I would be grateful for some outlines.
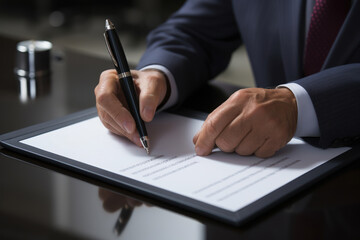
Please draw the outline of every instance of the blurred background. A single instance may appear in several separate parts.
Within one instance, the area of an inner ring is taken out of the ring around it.
[[[39,40],[46,40],[50,41],[54,44],[54,48],[65,49],[70,49],[79,51],[102,58],[109,58],[103,39],[104,23],[106,18],[110,18],[115,24],[120,36],[130,63],[136,65],[145,49],[145,40],[147,33],[163,22],[186,1],[184,0],[104,0],[100,1],[96,0],[0,0],[0,34],[22,40],[32,39]],[[246,53],[245,48],[243,46],[234,53],[232,61],[229,67],[219,78],[219,80],[235,84],[241,86],[249,87],[254,86],[253,79]]]

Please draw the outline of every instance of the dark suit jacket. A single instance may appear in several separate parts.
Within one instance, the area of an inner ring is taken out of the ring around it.
[[[175,77],[181,102],[206,81],[212,79],[227,67],[233,51],[241,44],[245,44],[249,57],[257,86],[262,87],[275,86],[282,83],[294,82],[303,86],[311,97],[318,118],[321,136],[319,140],[320,146],[327,147],[342,139],[352,138],[360,136],[360,0],[354,0],[350,11],[320,72],[304,78],[302,72],[305,26],[305,0],[274,0],[270,1],[256,0],[190,0],[164,24],[155,29],[148,37],[148,47],[139,64],[138,68],[151,64],[159,64],[168,68]]]

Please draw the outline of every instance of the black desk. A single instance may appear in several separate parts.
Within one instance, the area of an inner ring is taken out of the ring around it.
[[[355,163],[301,193],[241,228],[234,228],[166,205],[143,197],[70,172],[11,152],[0,148],[0,239],[158,239],[264,239],[347,239],[360,238],[360,163]],[[37,97],[19,97],[19,83],[13,72],[14,55],[16,40],[0,37],[0,107],[1,111],[0,126],[0,134],[72,113],[93,106],[95,102],[93,91],[101,71],[112,67],[110,61],[104,60],[78,52],[54,48],[52,61],[53,71],[50,81],[37,85]],[[114,233],[113,229],[119,213],[118,209],[125,202],[131,202],[137,205],[122,235],[118,236]],[[220,91],[216,82],[206,88],[207,92],[217,94],[219,100],[234,89],[223,84]],[[200,110],[200,106],[194,106],[194,100],[189,100],[187,105]],[[212,108],[217,104],[211,103],[205,108]]]

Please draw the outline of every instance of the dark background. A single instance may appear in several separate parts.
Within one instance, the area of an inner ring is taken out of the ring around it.
[[[0,32],[1,34],[23,40],[31,39],[51,41],[54,44],[55,48],[72,49],[107,59],[109,58],[104,42],[103,35],[104,27],[106,18],[110,18],[115,25],[118,31],[128,59],[135,66],[146,48],[146,35],[154,28],[163,22],[186,1],[184,0],[103,0],[36,0],[0,0]],[[233,54],[233,59],[229,67],[220,77],[221,81],[243,86],[254,86],[252,73],[250,69],[250,65],[244,48],[241,48]]]

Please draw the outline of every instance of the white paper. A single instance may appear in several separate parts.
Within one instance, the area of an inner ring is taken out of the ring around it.
[[[215,150],[211,155],[204,157],[196,156],[192,139],[201,126],[203,121],[167,113],[160,113],[147,127],[150,140],[151,154],[147,155],[144,149],[138,147],[124,138],[112,134],[103,126],[98,117],[93,118],[21,141],[23,143],[56,154],[133,179],[231,211],[236,211],[253,202],[349,149],[349,148],[318,149],[309,145],[298,139],[293,139],[273,157],[267,159],[263,159],[252,156],[243,157],[236,154],[223,153]]]

